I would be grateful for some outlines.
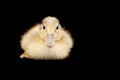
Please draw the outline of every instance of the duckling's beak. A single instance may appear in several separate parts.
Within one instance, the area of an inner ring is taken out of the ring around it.
[[[54,35],[52,34],[47,34],[46,40],[46,44],[48,48],[52,48],[54,44]]]

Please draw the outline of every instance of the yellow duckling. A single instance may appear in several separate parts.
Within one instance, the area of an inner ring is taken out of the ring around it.
[[[20,58],[27,58],[39,60],[40,59],[64,59],[68,57],[72,47],[73,47],[73,40],[69,32],[63,29],[59,23],[59,20],[55,17],[48,16],[43,19],[41,24],[38,24],[34,26],[23,35],[22,36],[20,43],[21,43],[21,47],[24,51],[24,53],[20,55]]]

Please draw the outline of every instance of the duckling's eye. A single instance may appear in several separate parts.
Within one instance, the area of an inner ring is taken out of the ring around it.
[[[59,24],[56,28],[57,31],[59,28]]]
[[[46,28],[43,24],[43,30],[47,29]]]

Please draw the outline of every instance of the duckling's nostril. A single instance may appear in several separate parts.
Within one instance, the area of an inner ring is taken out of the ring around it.
[[[54,35],[52,34],[47,34],[47,37],[49,38],[51,38],[49,37],[54,38]]]

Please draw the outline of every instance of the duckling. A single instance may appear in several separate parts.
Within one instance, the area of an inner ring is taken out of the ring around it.
[[[27,58],[37,60],[43,59],[47,60],[51,59],[49,60],[55,60],[64,59],[68,57],[73,46],[73,39],[70,33],[61,26],[58,19],[55,17],[48,16],[44,18],[41,23],[37,24],[30,29],[24,34],[22,36],[20,41],[20,45],[21,47],[24,51],[24,53],[20,55],[20,58]]]

